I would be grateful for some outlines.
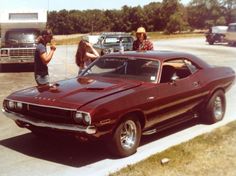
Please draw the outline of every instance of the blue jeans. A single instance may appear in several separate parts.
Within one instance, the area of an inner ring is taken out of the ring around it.
[[[35,79],[38,85],[42,85],[49,84],[49,75],[43,75],[45,76],[39,75],[35,75]]]

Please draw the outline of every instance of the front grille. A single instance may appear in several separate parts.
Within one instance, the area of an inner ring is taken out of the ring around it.
[[[70,124],[74,123],[73,117],[74,111],[70,110],[59,109],[55,108],[48,107],[44,107],[33,105],[24,105],[26,106],[24,109],[24,114],[40,120],[51,122],[62,123]]]
[[[9,51],[9,55],[13,57],[30,56],[34,56],[35,50],[34,48],[28,49],[30,48],[26,49],[20,48],[18,49],[10,49]]]

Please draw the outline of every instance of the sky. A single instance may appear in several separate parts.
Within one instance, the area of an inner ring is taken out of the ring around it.
[[[121,9],[121,7],[125,5],[133,7],[138,5],[143,6],[148,4],[151,2],[161,2],[161,0],[109,0],[1,0],[0,5],[0,12],[4,10],[18,10],[16,11],[23,10],[29,10],[27,9],[36,10],[40,9],[43,10],[47,10],[51,11],[55,10],[58,11],[63,9],[70,10],[76,9],[77,10],[98,9],[104,10],[109,9]],[[186,5],[191,0],[181,0],[182,3]]]

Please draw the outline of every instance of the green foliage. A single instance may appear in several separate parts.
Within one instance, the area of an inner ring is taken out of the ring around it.
[[[166,26],[166,28],[165,33],[170,34],[175,32],[179,32],[184,30],[186,25],[186,23],[181,19],[183,19],[180,13],[175,13],[169,17],[169,20]]]
[[[64,9],[59,11],[52,11],[48,13],[48,21],[47,26],[52,29],[55,34],[59,34],[90,33],[108,31],[119,32],[117,31],[129,32],[136,31],[137,28],[141,26],[145,27],[147,31],[164,31],[167,33],[173,33],[180,32],[187,29],[204,29],[214,25],[227,25],[228,23],[236,21],[236,0],[192,0],[186,7],[178,0],[164,0],[161,2],[153,2],[143,7],[139,6],[133,7],[124,6],[119,10],[97,10],[99,9],[79,11],[81,10],[72,10],[68,11]]]

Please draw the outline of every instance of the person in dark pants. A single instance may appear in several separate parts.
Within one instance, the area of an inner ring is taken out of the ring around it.
[[[42,31],[40,36],[38,38],[38,44],[37,44],[35,53],[34,57],[35,67],[34,66],[35,81],[36,81],[38,85],[42,85],[49,84],[49,78],[48,67],[47,65],[51,60],[56,49],[55,43],[53,41],[52,43],[53,36],[52,31],[48,29]],[[51,52],[47,53],[47,49],[46,45],[49,43],[51,43],[50,47],[50,51]]]

